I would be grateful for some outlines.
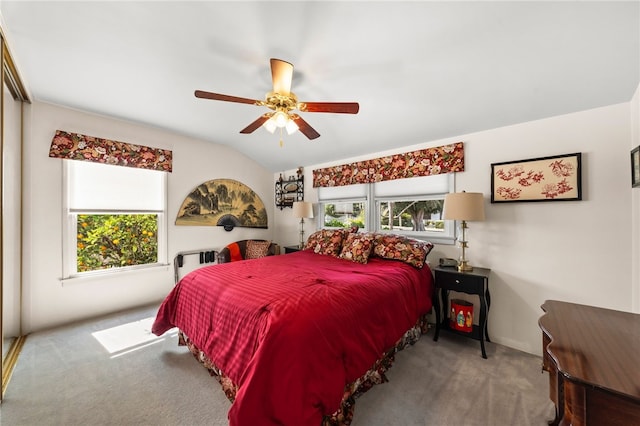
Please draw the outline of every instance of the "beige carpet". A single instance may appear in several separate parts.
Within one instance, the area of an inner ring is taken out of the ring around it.
[[[27,339],[0,409],[0,423],[7,425],[227,425],[226,413],[230,405],[216,382],[185,348],[177,346],[175,334],[170,332],[158,340],[147,330],[156,310],[154,306],[34,334]],[[552,416],[553,408],[548,398],[547,374],[540,371],[541,358],[489,343],[487,347],[488,359],[482,359],[478,342],[443,333],[438,342],[433,342],[431,334],[426,335],[415,345],[398,354],[394,365],[388,374],[389,382],[375,387],[357,401],[353,426],[474,425],[544,425]]]

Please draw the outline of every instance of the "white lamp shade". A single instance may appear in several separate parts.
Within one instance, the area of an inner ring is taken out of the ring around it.
[[[284,128],[289,120],[289,119],[288,115],[281,111],[277,111],[272,117],[271,119],[273,119],[275,123],[278,128]]]
[[[291,119],[289,119],[285,127],[288,135],[290,135],[297,131],[299,128],[297,124]]]
[[[303,202],[294,202],[292,207],[293,209],[293,216],[297,218],[313,218],[313,206],[311,202],[307,202],[301,201]]]
[[[483,193],[463,192],[465,191],[457,193],[450,193],[445,196],[444,205],[443,219],[448,220],[481,221],[485,220]]]
[[[271,133],[274,133],[277,127],[277,126],[272,116],[271,118],[263,123],[263,128],[264,126],[266,130]]]

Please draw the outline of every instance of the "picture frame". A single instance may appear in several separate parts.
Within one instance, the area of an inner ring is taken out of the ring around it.
[[[581,153],[567,154],[496,163],[491,164],[491,203],[524,202],[560,201],[578,201],[582,199]]]
[[[630,155],[631,157],[631,169],[632,187],[640,187],[640,146],[639,146],[632,150]]]

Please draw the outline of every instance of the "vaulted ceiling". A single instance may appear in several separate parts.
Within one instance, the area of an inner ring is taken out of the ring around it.
[[[546,1],[542,2],[434,1],[290,1],[108,2],[1,1],[2,26],[19,69],[33,99],[138,122],[234,148],[275,172],[464,134],[629,101],[640,82],[640,2]],[[259,106],[199,99],[193,95],[196,89],[261,100],[272,89],[269,58],[280,58],[295,64],[292,90],[301,101],[360,102],[359,114],[300,113],[322,135],[312,142],[299,133],[283,136],[284,145],[279,147],[280,136],[261,128],[248,135],[238,132],[269,109]],[[149,144],[153,141],[129,141]]]

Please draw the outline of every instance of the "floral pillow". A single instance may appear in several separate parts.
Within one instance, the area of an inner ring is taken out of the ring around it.
[[[343,242],[341,252],[339,256],[340,258],[364,264],[368,262],[369,256],[373,248],[373,243],[374,239],[372,235],[368,234],[360,234],[349,232]]]
[[[345,230],[341,229],[334,230],[326,229],[322,229],[310,235],[304,248],[304,250],[310,250],[318,254],[331,255],[337,258],[341,251],[343,239],[347,233]]]
[[[246,247],[245,259],[255,259],[264,257],[268,255],[268,251],[271,245],[271,241],[262,241],[248,240]]]
[[[387,259],[399,260],[418,268],[423,268],[427,256],[433,247],[431,242],[419,240],[398,235],[390,234],[380,234],[376,236],[374,243],[374,255]]]

